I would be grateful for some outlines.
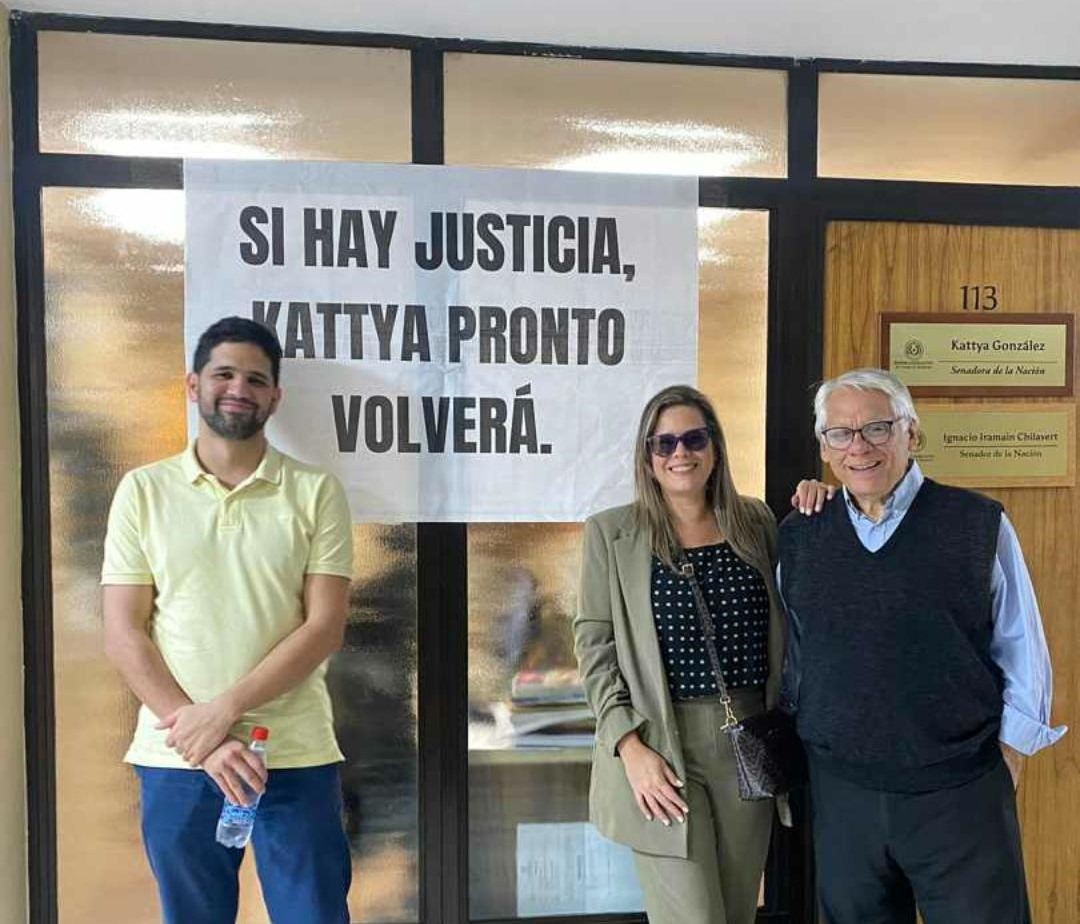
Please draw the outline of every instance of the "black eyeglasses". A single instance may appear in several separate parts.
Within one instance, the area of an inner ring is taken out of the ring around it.
[[[821,437],[831,449],[849,449],[857,432],[867,444],[875,446],[882,445],[891,438],[892,430],[896,420],[877,420],[868,423],[859,428],[837,427],[827,428],[821,432]]]
[[[668,457],[675,452],[680,441],[688,451],[699,452],[705,449],[711,442],[711,435],[708,427],[701,427],[688,430],[680,434],[668,433],[655,434],[645,439],[646,445],[653,454],[663,457]]]

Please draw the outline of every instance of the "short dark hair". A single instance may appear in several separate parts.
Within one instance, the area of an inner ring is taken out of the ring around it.
[[[252,320],[237,316],[230,316],[215,322],[202,333],[195,348],[192,364],[193,371],[198,374],[209,360],[212,350],[221,343],[251,343],[260,348],[270,361],[273,381],[276,386],[279,382],[282,349],[274,331],[262,324]]]

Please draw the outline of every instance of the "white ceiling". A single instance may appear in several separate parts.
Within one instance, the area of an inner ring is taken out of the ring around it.
[[[331,0],[5,0],[12,8],[94,15],[279,26],[317,30],[387,32],[415,35],[798,57],[836,57],[877,60],[973,62],[1080,65],[1080,2],[1073,0],[777,0],[382,0],[378,2]]]

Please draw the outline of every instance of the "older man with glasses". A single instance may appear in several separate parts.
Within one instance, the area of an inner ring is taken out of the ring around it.
[[[1030,919],[1014,793],[1023,758],[1058,740],[1066,728],[1050,728],[1051,668],[1035,596],[1014,529],[996,500],[926,479],[912,457],[919,421],[908,389],[892,375],[879,369],[859,369],[825,382],[814,397],[815,424],[821,455],[843,487],[842,497],[829,502],[819,516],[790,515],[781,526],[778,574],[791,625],[783,702],[794,713],[810,758],[813,828],[820,903],[825,924],[915,924],[917,906],[926,924],[1027,924]]]

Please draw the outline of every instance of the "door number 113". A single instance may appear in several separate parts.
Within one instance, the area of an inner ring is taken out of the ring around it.
[[[961,287],[963,311],[992,311],[997,309],[999,305],[998,296],[998,287],[994,285],[963,285]]]

